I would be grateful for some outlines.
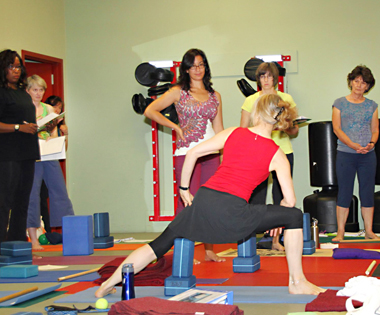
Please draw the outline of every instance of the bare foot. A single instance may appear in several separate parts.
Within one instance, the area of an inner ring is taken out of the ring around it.
[[[365,232],[365,239],[380,239],[375,233],[371,231],[372,232]]]
[[[32,243],[32,250],[35,251],[41,251],[45,249],[37,242],[38,243]]]
[[[95,295],[98,299],[99,298],[103,297],[107,295],[116,293],[116,288],[114,287],[107,287],[107,281],[106,281],[104,282],[103,282],[99,288],[99,289],[96,290]]]
[[[337,233],[337,236],[332,239],[332,242],[339,242],[343,240],[344,240],[344,232],[343,234],[341,233]]]
[[[200,264],[201,262],[198,260],[194,258],[193,260],[193,264],[196,265]]]
[[[42,259],[42,256],[34,255],[32,255],[32,258],[35,259]]]
[[[205,261],[223,262],[225,261],[225,259],[220,257],[213,251],[209,250],[205,250]]]
[[[326,289],[321,288],[311,283],[305,278],[301,279],[292,281],[291,279],[289,282],[289,293],[292,294],[301,294],[318,295],[318,294],[326,291]]]
[[[272,250],[283,251],[285,251],[285,247],[283,246],[279,243],[273,243],[272,241]]]

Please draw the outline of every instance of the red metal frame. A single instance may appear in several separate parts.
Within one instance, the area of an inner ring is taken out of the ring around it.
[[[154,121],[151,122],[152,130],[152,146],[153,168],[153,195],[154,215],[149,217],[149,221],[171,221],[174,219],[177,206],[177,202],[178,198],[177,193],[177,184],[175,178],[175,158],[174,153],[176,149],[176,132],[172,129],[172,139],[173,161],[173,188],[174,210],[174,214],[171,216],[165,216],[161,215],[160,208],[160,193],[159,170],[159,154],[158,131],[157,126],[158,124]],[[173,62],[173,66],[169,69],[174,73],[172,84],[176,83],[177,79],[177,69],[181,63],[179,62]]]

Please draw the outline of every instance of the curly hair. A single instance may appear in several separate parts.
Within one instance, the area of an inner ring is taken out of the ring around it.
[[[354,80],[358,77],[362,77],[364,82],[368,84],[370,86],[366,89],[365,93],[369,92],[369,90],[371,90],[375,84],[375,80],[370,69],[364,65],[361,65],[357,66],[348,74],[347,79],[348,86],[352,91],[351,82]]]
[[[203,60],[205,67],[205,73],[203,79],[203,83],[206,90],[212,93],[215,91],[212,87],[211,77],[211,73],[209,65],[205,54],[202,50],[193,48],[187,51],[183,57],[179,70],[179,76],[177,85],[179,85],[183,90],[188,91],[190,90],[190,76],[187,71],[192,67],[196,56],[201,56]]]
[[[297,116],[297,111],[295,107],[291,107],[290,103],[283,101],[278,95],[274,94],[264,94],[255,101],[251,115],[251,120],[254,126],[260,119],[265,122],[276,126],[278,130],[285,130],[293,127],[293,121]]]
[[[262,62],[258,67],[255,74],[257,83],[257,85],[261,88],[260,76],[263,75],[265,75],[268,71],[273,77],[273,86],[276,87],[278,83],[279,72],[277,66],[272,62]]]
[[[21,67],[21,72],[19,80],[17,84],[17,87],[21,89],[25,89],[26,87],[26,80],[27,74],[22,59],[16,51],[13,51],[9,49],[0,52],[0,87],[7,88],[9,88],[8,83],[9,83],[7,77],[8,67],[12,64],[14,63],[16,57],[19,59]]]

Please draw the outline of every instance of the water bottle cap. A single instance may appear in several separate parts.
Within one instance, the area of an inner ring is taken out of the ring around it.
[[[312,218],[312,222],[313,226],[317,226],[318,222],[319,221],[315,218]]]

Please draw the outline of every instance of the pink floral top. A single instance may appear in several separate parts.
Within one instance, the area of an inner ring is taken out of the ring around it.
[[[183,147],[189,147],[191,142],[198,142],[199,139],[203,139],[206,131],[208,120],[213,121],[217,115],[219,103],[215,93],[209,93],[209,97],[207,101],[201,102],[197,100],[187,91],[181,89],[179,102],[175,105],[178,116],[181,129],[182,129],[185,140],[177,140],[177,149]]]

